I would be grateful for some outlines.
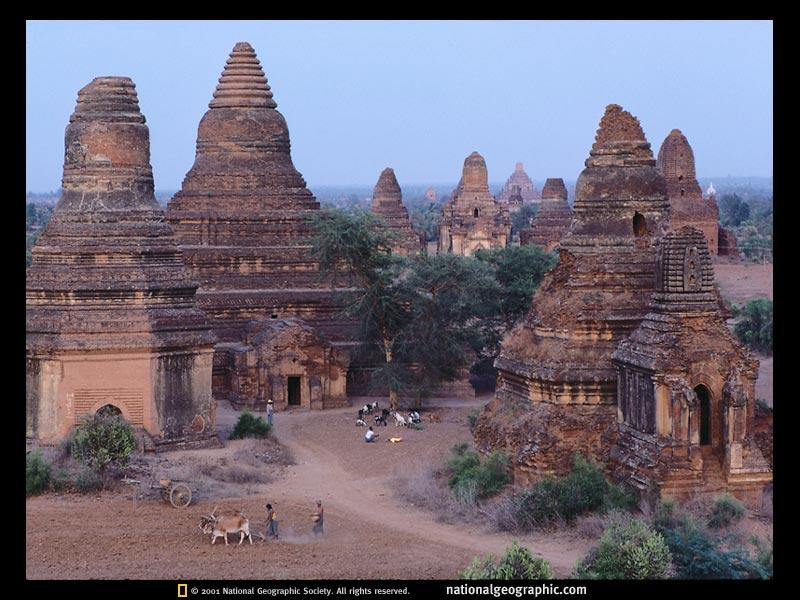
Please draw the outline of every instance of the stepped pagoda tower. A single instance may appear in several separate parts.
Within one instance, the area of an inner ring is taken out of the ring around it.
[[[616,104],[607,106],[584,170],[578,178],[571,230],[561,242],[558,264],[545,276],[534,297],[530,311],[506,337],[495,365],[498,370],[496,395],[478,419],[475,430],[476,445],[483,450],[505,449],[511,456],[516,480],[526,483],[548,473],[568,472],[574,452],[606,463],[617,434],[617,373],[610,359],[619,343],[637,327],[647,312],[654,285],[655,243],[669,228],[669,206],[665,180],[656,167],[654,158],[638,120]]]
[[[329,281],[321,277],[316,263],[310,255],[312,231],[308,220],[320,207],[291,160],[289,132],[286,121],[279,111],[257,55],[249,43],[239,42],[234,46],[206,112],[198,127],[195,162],[185,177],[181,190],[168,202],[167,217],[180,243],[186,264],[200,285],[197,303],[209,316],[215,331],[222,342],[233,343],[243,340],[248,322],[268,318],[296,317],[328,337],[334,345],[349,343],[352,327],[339,316],[342,307],[337,299],[343,294],[332,293]]]
[[[216,441],[215,405],[211,397],[212,358],[215,339],[205,316],[195,305],[196,286],[182,262],[180,250],[155,198],[149,148],[149,131],[139,107],[134,83],[127,77],[98,77],[78,92],[77,104],[66,129],[62,193],[52,217],[34,247],[26,285],[27,436],[51,443],[64,439],[77,422],[109,404],[137,429],[146,431],[148,444],[189,445]]]
[[[499,202],[489,193],[487,168],[483,158],[478,152],[473,152],[465,159],[461,179],[450,200],[444,205],[439,238],[438,251],[470,256],[478,249],[503,248],[508,244],[511,228],[508,206]]]
[[[396,255],[408,255],[419,254],[422,248],[420,237],[412,228],[407,209],[402,202],[402,193],[392,168],[386,168],[381,173],[374,189],[370,210],[384,221],[388,230],[396,237],[392,250]]]

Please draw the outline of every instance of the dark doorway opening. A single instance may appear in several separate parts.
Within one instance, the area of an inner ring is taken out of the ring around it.
[[[475,218],[478,218],[479,216],[479,209],[477,208],[475,208],[473,213]]]
[[[106,418],[110,417],[121,416],[122,414],[121,410],[117,407],[112,404],[107,404],[97,409],[96,414],[100,417]]]
[[[711,400],[709,390],[703,385],[699,385],[693,389],[698,397],[700,413],[700,445],[711,445]]]
[[[637,212],[634,213],[633,220],[633,230],[635,237],[643,237],[646,233],[646,222],[644,216]]]
[[[287,387],[288,395],[287,402],[289,406],[299,406],[301,402],[300,377],[288,376]]]

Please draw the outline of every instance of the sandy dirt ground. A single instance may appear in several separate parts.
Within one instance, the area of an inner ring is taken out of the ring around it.
[[[27,500],[27,550],[26,573],[28,578],[243,578],[328,578],[381,579],[454,578],[476,555],[501,554],[514,538],[551,562],[557,576],[566,577],[592,544],[572,530],[516,536],[486,532],[482,526],[440,524],[431,513],[399,500],[393,491],[392,479],[409,468],[439,466],[455,442],[471,440],[466,415],[489,399],[485,397],[469,403],[439,401],[442,423],[426,423],[421,431],[381,427],[378,443],[363,443],[364,429],[355,427],[354,408],[315,412],[298,410],[275,414],[275,436],[292,451],[296,463],[271,474],[269,483],[248,483],[247,492],[225,498],[214,497],[212,488],[197,493],[197,501],[185,509],[176,509],[155,498],[139,502],[135,512],[129,492],[121,491],[84,496],[49,494]],[[244,511],[257,530],[264,531],[265,503],[271,501],[278,515],[280,540],[237,545],[239,535],[232,535],[229,547],[218,540],[215,545],[198,529],[199,517],[210,512],[214,505]],[[325,534],[320,538],[312,537],[310,514],[319,498],[325,507]],[[230,458],[238,445],[228,442],[226,448],[200,451],[201,459]],[[237,413],[222,405],[217,413],[223,435],[231,429]],[[395,433],[404,438],[399,444],[388,443],[384,440]],[[174,452],[164,456],[181,460],[189,453]]]
[[[726,299],[735,304],[741,304],[749,300],[757,298],[765,298],[773,299],[773,267],[772,263],[761,264],[741,262],[730,262],[723,259],[717,259],[714,263],[715,277],[722,294]]]

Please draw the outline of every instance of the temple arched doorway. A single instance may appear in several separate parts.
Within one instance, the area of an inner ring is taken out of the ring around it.
[[[121,416],[122,414],[121,409],[114,405],[109,403],[97,409],[95,413],[98,417],[108,417]]]
[[[709,389],[704,385],[701,384],[693,388],[697,396],[699,405],[699,434],[701,446],[710,446],[712,442],[711,407],[712,409],[711,395]]]

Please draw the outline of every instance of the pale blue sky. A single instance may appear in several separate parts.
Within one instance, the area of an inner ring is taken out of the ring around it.
[[[279,107],[289,125],[294,163],[310,185],[374,184],[384,166],[393,167],[401,184],[457,182],[464,158],[475,149],[486,157],[490,181],[503,181],[521,160],[538,187],[547,176],[574,179],[582,169],[605,105],[616,102],[639,118],[655,153],[670,129],[681,128],[695,151],[698,176],[772,175],[773,113],[772,22],[710,21],[221,21],[32,21],[27,24],[26,186],[34,192],[59,188],[62,171],[64,131],[80,88],[99,75],[124,75],[133,77],[151,133],[151,155],[157,189],[177,189],[194,159],[196,132],[232,46],[238,41],[249,41],[257,51]]]

